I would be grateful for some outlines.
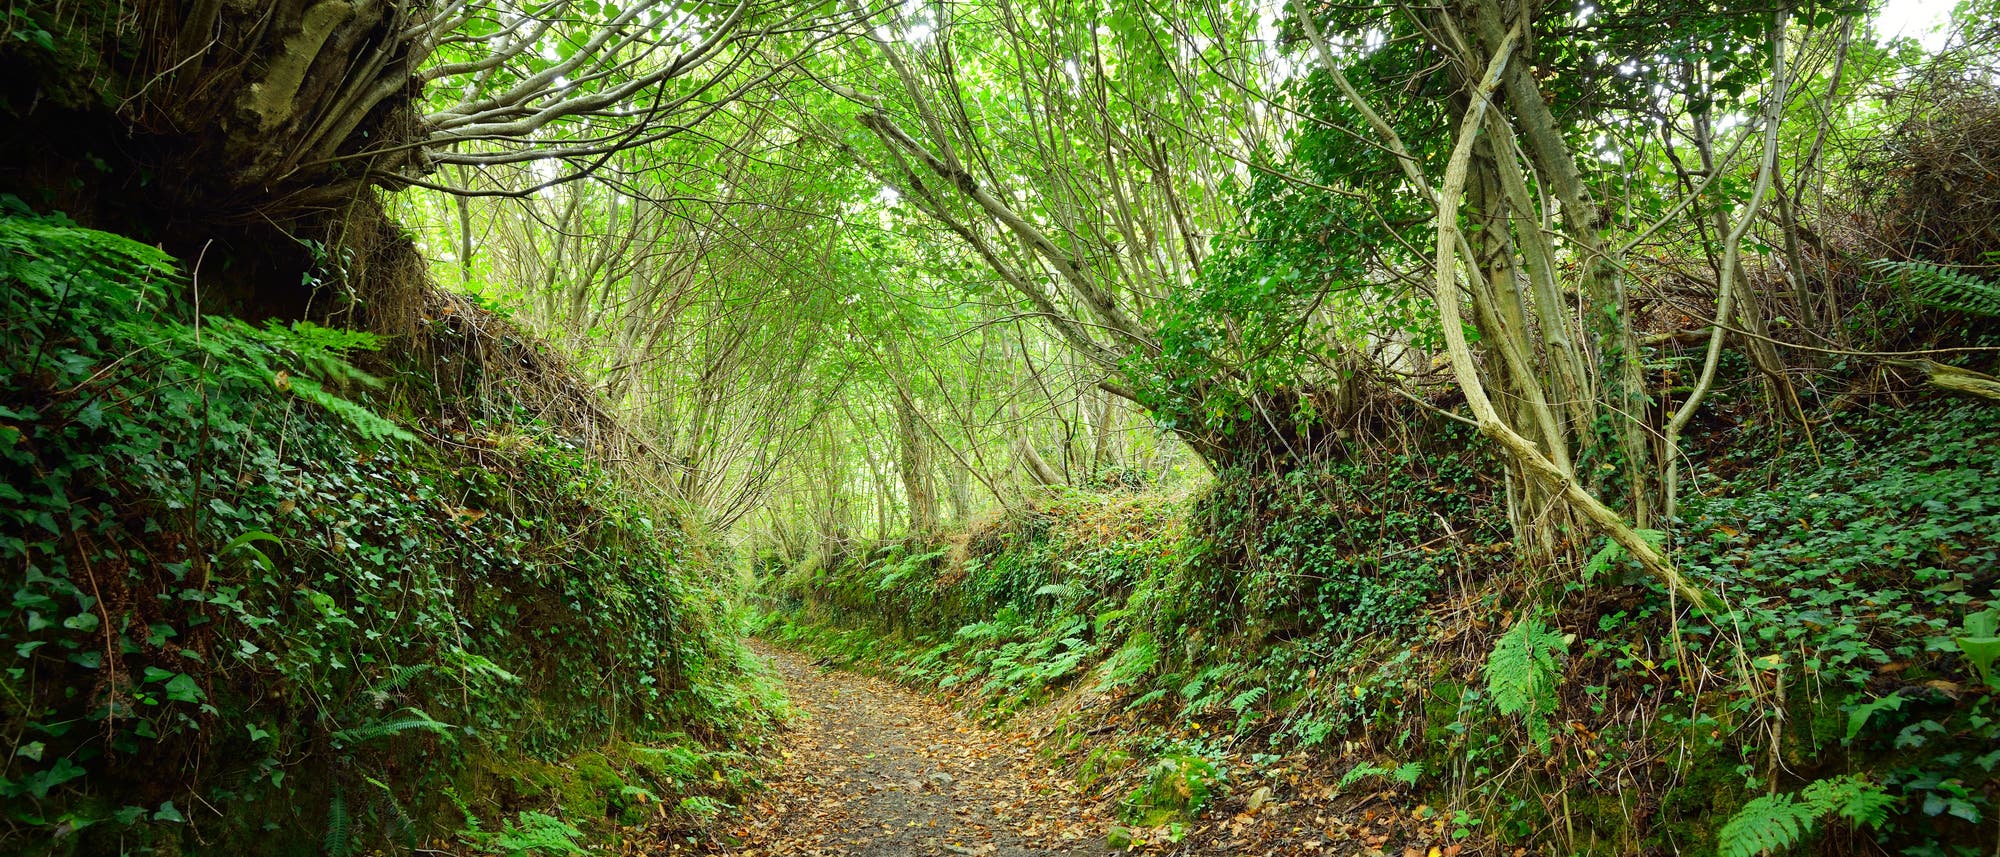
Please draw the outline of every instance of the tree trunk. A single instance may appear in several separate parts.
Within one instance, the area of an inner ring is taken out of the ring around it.
[[[893,400],[897,415],[898,437],[900,453],[899,468],[907,504],[910,533],[925,538],[938,530],[937,501],[927,436],[919,424],[914,405],[903,391],[898,390]]]

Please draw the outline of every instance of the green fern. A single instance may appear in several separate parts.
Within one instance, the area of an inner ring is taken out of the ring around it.
[[[388,784],[374,777],[364,777],[365,781],[379,790],[377,806],[378,816],[384,823],[384,832],[410,847],[415,847],[417,840],[417,820],[409,814]]]
[[[1569,640],[1549,629],[1541,618],[1530,616],[1522,619],[1500,637],[1488,659],[1485,669],[1489,690],[1500,714],[1523,717],[1532,740],[1546,752],[1552,735],[1547,721],[1557,705],[1556,685],[1560,658],[1567,648]]]
[[[705,796],[691,796],[682,799],[677,806],[678,810],[699,822],[705,823],[718,817],[724,810],[725,806],[713,798]]]
[[[1800,840],[1811,827],[1817,815],[1811,805],[1797,801],[1792,795],[1782,793],[1760,797],[1750,801],[1722,827],[1718,834],[1718,852],[1723,857],[1753,857],[1788,847]]]
[[[1908,290],[1913,299],[1927,306],[1975,315],[2000,316],[2000,284],[1967,273],[1954,267],[1916,260],[1898,261],[1882,259],[1867,263],[1867,267],[1890,278]]]
[[[1386,777],[1406,787],[1414,787],[1423,774],[1423,768],[1421,762],[1408,762],[1393,768],[1388,768],[1369,763],[1361,763],[1350,769],[1337,781],[1336,789],[1343,791],[1370,777]]]
[[[455,648],[444,652],[443,659],[448,663],[458,667],[463,675],[490,679],[503,684],[518,684],[522,681],[521,677],[504,669],[486,657]]]
[[[379,349],[378,339],[370,334],[326,328],[304,320],[287,324],[270,321],[259,327],[235,318],[208,316],[198,325],[166,326],[168,337],[162,344],[176,351],[207,356],[210,370],[231,382],[274,387],[312,403],[342,419],[364,437],[373,440],[414,440],[414,435],[388,419],[330,389],[339,386],[379,387],[382,381],[354,367],[345,357],[350,351]],[[153,321],[132,323],[127,335],[139,340],[159,329]]]
[[[308,378],[292,378],[289,385],[290,391],[300,398],[317,405],[345,421],[363,437],[375,441],[391,440],[414,441],[416,436],[394,422],[355,402],[329,392],[318,382]]]
[[[409,687],[415,680],[435,668],[434,664],[424,663],[392,665],[384,672],[383,676],[370,687],[368,692],[379,700],[385,700],[394,694]]]
[[[1830,812],[1856,824],[1878,829],[1888,821],[1890,809],[1898,799],[1887,794],[1881,786],[1855,774],[1816,781],[1808,785],[1801,793],[1807,802],[1823,814]]]
[[[1348,771],[1337,781],[1336,788],[1340,790],[1344,790],[1369,777],[1380,776],[1389,773],[1388,769],[1377,766],[1371,763],[1360,763]]]
[[[1153,672],[1159,663],[1160,655],[1155,637],[1144,631],[1135,631],[1100,667],[1101,678],[1097,690],[1106,691],[1134,684]]]
[[[1267,687],[1257,686],[1236,694],[1228,704],[1229,708],[1240,715],[1269,693]]]
[[[180,273],[172,257],[159,249],[118,235],[77,227],[65,217],[57,215],[42,217],[0,217],[0,249],[17,256],[60,263],[60,269],[75,275],[85,274],[111,283],[177,281]]]
[[[379,387],[382,382],[349,363],[349,353],[380,348],[379,339],[371,334],[324,327],[308,321],[254,325],[239,319],[217,316],[195,317],[181,296],[185,279],[174,260],[162,251],[116,235],[79,228],[62,217],[0,216],[0,278],[11,285],[0,297],[0,333],[47,344],[56,330],[148,343],[151,358],[120,361],[130,371],[193,375],[190,384],[230,383],[280,389],[322,407],[371,440],[414,440],[414,436],[392,421],[333,391],[350,387]],[[53,377],[64,386],[103,380],[109,368],[70,358]],[[30,351],[45,364],[59,362],[50,348]],[[20,374],[39,374],[46,366],[20,367]],[[57,307],[61,318],[29,307]]]
[[[351,819],[346,806],[343,793],[336,792],[329,807],[327,819],[327,827],[323,842],[324,851],[330,857],[345,857],[352,852]]]
[[[1888,820],[1890,808],[1897,802],[1881,786],[1855,775],[1817,780],[1807,786],[1796,796],[1782,793],[1764,796],[1749,801],[1717,831],[1718,851],[1721,857],[1754,857],[1787,848],[1801,841],[1820,819],[1836,815],[1858,825],[1879,828]]]
[[[525,811],[518,814],[518,824],[513,820],[503,821],[503,829],[496,834],[492,842],[493,850],[511,857],[539,854],[587,854],[575,841],[583,834],[578,829],[552,816],[540,812]]]
[[[430,717],[422,711],[414,708],[404,708],[396,713],[404,716],[338,731],[330,737],[337,746],[351,746],[384,737],[414,730],[426,731],[449,738],[451,726]]]
[[[1035,597],[1051,596],[1060,602],[1069,600],[1081,594],[1081,590],[1076,586],[1066,583],[1048,583],[1038,588],[1034,593]]]

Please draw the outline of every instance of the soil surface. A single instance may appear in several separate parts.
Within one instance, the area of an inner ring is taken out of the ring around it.
[[[1113,821],[1076,794],[1073,782],[1039,758],[1030,734],[987,730],[946,706],[881,679],[821,668],[807,655],[760,646],[759,650],[785,682],[792,701],[804,716],[783,739],[782,766],[727,838],[740,843],[717,852],[740,857],[878,857],[1096,855],[1110,853],[1104,836]]]

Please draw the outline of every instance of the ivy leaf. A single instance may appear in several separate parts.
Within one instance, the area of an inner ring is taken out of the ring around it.
[[[1900,693],[1892,693],[1891,695],[1869,702],[1857,705],[1849,711],[1848,726],[1845,741],[1851,743],[1859,734],[1873,715],[1878,711],[1899,709],[1904,701]]]
[[[66,757],[57,760],[56,764],[51,769],[36,774],[28,778],[25,784],[29,793],[38,800],[46,798],[50,790],[62,784],[84,776],[85,770]]]
[[[193,703],[200,702],[203,697],[202,691],[193,678],[184,673],[177,675],[164,686],[165,693],[170,700]]]

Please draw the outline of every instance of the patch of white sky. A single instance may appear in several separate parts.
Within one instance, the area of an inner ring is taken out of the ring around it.
[[[1935,53],[1945,45],[1951,31],[1950,18],[1957,0],[1887,0],[1878,13],[1875,24],[1878,36],[1884,39],[1903,37],[1914,39],[1929,52]]]

